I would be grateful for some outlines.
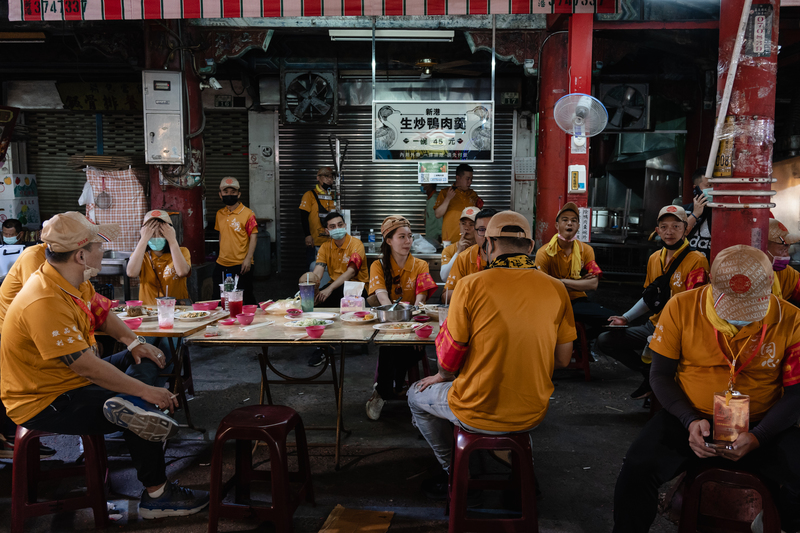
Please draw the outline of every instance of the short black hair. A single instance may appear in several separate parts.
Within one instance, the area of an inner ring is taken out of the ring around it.
[[[478,219],[486,218],[490,218],[497,214],[499,212],[495,209],[491,208],[484,208],[476,215],[475,219],[476,223]]]
[[[22,225],[20,221],[16,219],[10,218],[2,222],[2,227],[11,229],[12,228],[18,233],[22,233]]]
[[[91,250],[92,243],[88,243],[88,244],[78,249],[72,251],[66,252],[55,252],[50,250],[49,246],[45,246],[45,252],[46,258],[50,263],[61,264],[65,263],[77,252],[82,249],[87,251]]]
[[[323,219],[325,227],[327,227],[328,222],[336,218],[342,218],[343,222],[345,220],[344,219],[343,215],[335,211],[331,211]]]
[[[693,185],[697,185],[705,175],[706,169],[706,167],[696,169],[692,175],[692,179]]]
[[[462,175],[466,172],[473,172],[473,168],[470,165],[463,163],[459,165],[458,166],[456,170],[456,176],[458,176]]]
[[[532,240],[530,239],[515,237],[490,237],[486,240],[490,240],[497,243],[505,249],[509,249],[523,251],[530,247]],[[524,231],[517,226],[505,226],[502,231]]]

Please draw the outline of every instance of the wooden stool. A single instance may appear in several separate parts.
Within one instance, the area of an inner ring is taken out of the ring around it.
[[[574,369],[583,369],[585,377],[585,381],[591,381],[590,368],[591,354],[584,324],[576,321],[575,325],[577,334],[577,338],[573,345],[571,360],[567,368]]]
[[[711,528],[728,532],[739,532],[751,533],[750,522],[699,514],[703,484],[710,482],[721,484],[723,491],[728,492],[739,489],[751,489],[760,495],[762,503],[764,533],[780,533],[781,529],[779,515],[770,491],[763,481],[756,474],[735,468],[701,467],[686,473],[685,488],[683,493],[681,514],[678,533],[696,533],[699,527],[706,529]],[[730,495],[726,494],[724,499],[729,501]]]
[[[449,488],[449,533],[476,532],[501,532],[538,533],[538,522],[536,502],[536,484],[529,436],[528,432],[498,435],[489,435],[469,432],[455,425],[454,434],[455,442]],[[522,508],[522,517],[518,519],[466,519],[467,505],[467,494],[469,489],[501,490],[518,486],[521,492]],[[469,478],[469,454],[479,449],[490,450],[512,450],[512,480],[473,480]]]
[[[40,469],[39,438],[52,433],[30,430],[18,425],[14,446],[12,485],[11,533],[23,533],[26,518],[51,514],[64,511],[72,511],[85,508],[93,508],[96,529],[106,528],[108,524],[108,514],[105,487],[107,476],[107,458],[103,435],[80,435],[83,442],[85,463],[69,467],[44,470]],[[38,501],[37,486],[40,481],[85,476],[87,489],[85,494],[46,501]]]
[[[303,498],[313,504],[314,500],[307,444],[302,420],[294,410],[285,406],[255,405],[236,409],[225,417],[220,424],[214,442],[211,466],[211,480],[209,518],[209,533],[217,532],[219,518],[247,518],[254,517],[274,522],[277,532],[292,532],[292,516]],[[250,497],[250,484],[254,481],[271,481],[272,491],[272,507],[264,507],[241,503]],[[271,470],[266,472],[252,470],[252,444],[253,440],[266,442],[269,447]],[[236,439],[236,463],[234,476],[224,484],[222,480],[223,448],[226,440]],[[289,472],[286,441],[288,435],[293,429],[295,434],[299,472]],[[221,503],[223,499],[232,486],[236,487],[235,504]],[[298,493],[292,497],[289,482],[302,482]]]

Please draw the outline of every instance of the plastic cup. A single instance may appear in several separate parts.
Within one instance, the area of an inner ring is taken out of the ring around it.
[[[309,283],[300,283],[299,288],[301,300],[301,308],[303,312],[309,312],[313,311],[314,307],[315,289],[315,284]]]
[[[438,314],[440,328],[442,326],[447,318],[449,307],[450,306],[440,305],[438,308]]]
[[[156,299],[157,303],[158,317],[158,324],[160,329],[172,329],[174,326],[174,315],[176,299],[172,297],[162,297]]]
[[[223,310],[227,310],[226,303],[226,294],[224,290],[224,284],[219,284],[221,300],[220,304]]]
[[[231,291],[226,293],[226,297],[227,301],[228,309],[227,309],[231,317],[236,317],[237,315],[242,313],[243,303],[243,290],[237,290],[235,291]]]

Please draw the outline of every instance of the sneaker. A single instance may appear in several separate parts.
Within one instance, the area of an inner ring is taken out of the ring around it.
[[[178,430],[178,423],[153,405],[137,397],[129,395],[120,395],[108,399],[104,404],[103,411],[107,420],[125,429],[129,430],[145,440],[155,442],[162,442],[174,436]]]
[[[327,359],[324,351],[321,347],[314,350],[314,351],[308,361],[307,365],[310,367],[317,367],[323,364]]]
[[[6,437],[0,436],[0,458],[13,458],[13,454],[15,437],[11,436]],[[40,459],[50,458],[56,454],[56,450],[40,443],[39,452]]]
[[[649,383],[649,379],[645,378],[638,388],[630,394],[632,399],[644,399],[652,394],[652,390]]]
[[[751,524],[751,529],[752,533],[763,533],[764,529],[763,528],[763,509],[756,517]],[[781,530],[781,533],[787,533],[783,530]]]
[[[437,474],[437,475],[422,482],[421,488],[426,497],[435,501],[442,501],[447,499],[449,480],[447,473]],[[482,503],[483,491],[478,489],[468,489],[467,494],[467,508],[473,508],[480,507]]]
[[[139,506],[139,516],[145,519],[153,519],[174,516],[187,516],[199,512],[209,504],[209,493],[205,491],[188,489],[180,486],[177,482],[169,483],[165,485],[163,494],[157,498],[151,497],[145,488],[142,494]]]
[[[370,398],[366,403],[366,412],[369,419],[374,420],[378,420],[382,409],[385,404],[385,402],[378,393],[377,390],[373,390],[372,396]],[[377,383],[375,383],[374,388],[377,387]]]

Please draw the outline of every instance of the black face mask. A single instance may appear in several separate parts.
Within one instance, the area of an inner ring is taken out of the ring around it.
[[[239,195],[223,195],[222,198],[223,203],[227,206],[232,206],[238,203],[239,199]]]

